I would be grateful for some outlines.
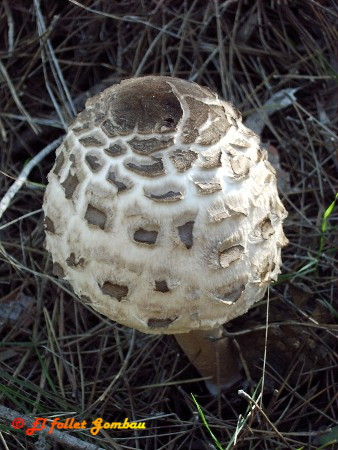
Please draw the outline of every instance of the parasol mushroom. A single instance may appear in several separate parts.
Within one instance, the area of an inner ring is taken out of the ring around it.
[[[275,170],[267,160],[267,153],[261,149],[258,136],[243,125],[240,113],[229,103],[223,101],[209,89],[181,79],[158,76],[149,76],[122,81],[87,101],[85,110],[79,114],[70,127],[63,143],[56,151],[56,162],[49,175],[44,204],[47,250],[51,253],[56,274],[68,280],[81,301],[112,320],[146,333],[173,334],[201,375],[207,378],[209,391],[217,392],[220,387],[232,385],[238,379],[238,361],[230,340],[222,336],[222,325],[247,311],[254,303],[262,298],[271,280],[275,280],[280,271],[281,249],[287,242],[281,225],[287,214],[277,194]]]

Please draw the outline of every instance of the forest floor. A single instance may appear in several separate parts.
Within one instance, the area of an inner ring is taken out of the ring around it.
[[[338,6],[335,0],[260,1],[182,0],[145,1],[63,0],[3,0],[0,5],[0,200],[4,198],[0,210],[0,447],[6,449],[220,449],[333,449],[338,442],[337,349],[338,286],[338,205],[334,204],[338,189],[338,30]],[[54,162],[54,150],[37,161],[32,158],[49,145],[55,149],[68,124],[84,106],[85,99],[121,79],[150,74],[175,76],[205,85],[241,110],[244,121],[258,132],[278,173],[280,196],[288,212],[284,230],[290,244],[283,249],[282,273],[267,295],[245,315],[224,326],[237,348],[243,364],[242,379],[231,389],[215,397],[210,396],[203,381],[179,349],[173,337],[142,334],[112,322],[78,302],[69,285],[53,276],[51,259],[44,248],[42,201],[48,173]],[[47,428],[30,435],[25,432],[39,416],[42,424],[50,426],[54,418],[86,421],[88,426],[80,430],[63,429],[47,434]],[[141,421],[146,423],[146,430],[101,430],[94,436],[89,425],[98,417],[105,422]],[[19,190],[11,195],[11,187],[25,167],[26,173]]]

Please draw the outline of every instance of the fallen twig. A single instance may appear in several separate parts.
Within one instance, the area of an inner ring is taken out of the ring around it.
[[[50,153],[58,147],[62,140],[64,136],[61,136],[43,149],[31,159],[27,165],[23,169],[19,175],[17,179],[11,186],[2,199],[0,203],[0,220],[7,209],[11,201],[27,180],[28,176],[33,168],[37,165]]]

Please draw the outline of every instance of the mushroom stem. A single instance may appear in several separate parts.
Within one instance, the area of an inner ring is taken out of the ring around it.
[[[226,389],[235,383],[240,377],[239,371],[240,369],[239,359],[236,355],[235,350],[231,341],[228,337],[223,337],[223,327],[221,326],[208,330],[195,330],[188,333],[178,334],[174,334],[179,345],[185,353],[192,364],[203,377],[209,378],[206,382],[206,386],[211,394],[215,395],[222,389]]]

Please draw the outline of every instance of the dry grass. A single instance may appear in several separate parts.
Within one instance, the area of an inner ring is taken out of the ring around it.
[[[215,444],[199,416],[190,393],[194,393],[210,428],[223,448],[264,449],[302,448],[306,449],[331,448],[329,429],[338,425],[337,357],[337,205],[328,220],[325,234],[321,230],[324,212],[334,199],[337,190],[338,150],[337,127],[338,79],[337,29],[338,9],[336,0],[262,1],[180,0],[142,1],[65,0],[55,1],[3,0],[0,5],[0,97],[1,197],[5,194],[28,160],[64,133],[65,126],[83,106],[85,97],[122,78],[151,73],[176,76],[206,85],[234,103],[247,116],[258,110],[274,93],[286,88],[297,88],[296,103],[265,118],[262,140],[279,151],[282,169],[291,177],[283,184],[282,199],[289,212],[285,231],[291,243],[284,252],[283,277],[270,291],[270,307],[266,340],[266,299],[258,304],[250,313],[228,325],[227,330],[238,346],[245,368],[242,382],[218,398],[212,398],[171,337],[142,335],[104,319],[78,302],[67,285],[52,276],[50,260],[43,247],[44,236],[41,206],[46,177],[53,163],[53,153],[47,156],[31,171],[28,181],[12,200],[1,221],[1,292],[0,403],[6,407],[0,420],[0,447],[12,449],[87,448],[90,443],[104,449],[212,449]],[[146,431],[103,430],[93,437],[89,431],[63,432],[81,439],[72,447],[37,433],[32,437],[10,427],[10,409],[31,417],[73,417],[89,421],[102,416],[105,421],[138,420],[146,422]],[[265,343],[267,347],[263,390],[261,386]],[[11,308],[12,317],[5,316]]]

